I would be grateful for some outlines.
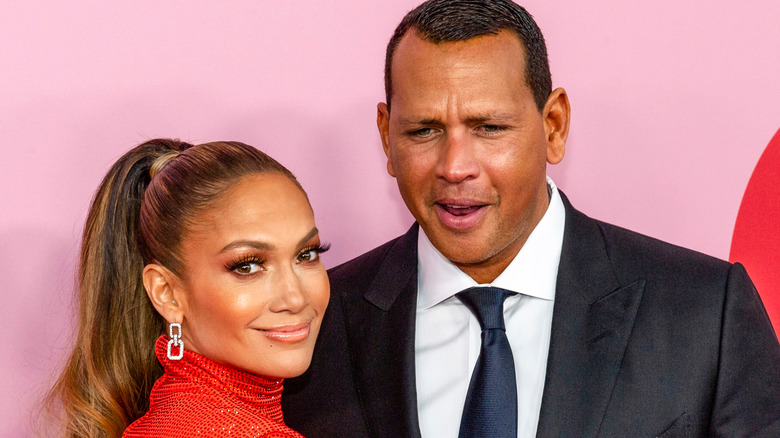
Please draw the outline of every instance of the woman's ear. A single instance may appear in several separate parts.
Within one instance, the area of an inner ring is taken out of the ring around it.
[[[142,275],[144,287],[150,300],[157,311],[168,323],[183,322],[184,310],[182,304],[182,299],[176,296],[182,295],[179,289],[179,280],[177,276],[162,265],[152,263],[145,266]]]

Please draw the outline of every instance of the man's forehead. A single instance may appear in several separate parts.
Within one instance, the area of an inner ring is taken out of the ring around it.
[[[424,39],[416,31],[409,31],[401,38],[393,56],[391,68],[391,74],[401,66],[410,65],[415,68],[419,65],[431,64],[434,60],[440,63],[436,68],[446,68],[448,63],[457,63],[459,59],[473,59],[490,56],[491,52],[516,53],[510,58],[515,62],[521,63],[519,67],[524,71],[526,54],[524,45],[515,32],[508,30],[503,30],[496,34],[486,34],[463,40],[434,42]]]
[[[496,35],[485,35],[461,41],[434,43],[424,40],[413,34],[406,34],[399,45],[393,61],[391,72],[395,90],[393,98],[401,94],[413,94],[419,97],[427,93],[440,92],[447,87],[460,89],[457,94],[462,98],[472,94],[468,100],[480,101],[479,93],[500,91],[487,85],[502,84],[506,91],[519,85],[526,86],[525,58],[522,45],[516,37],[508,32]],[[498,96],[481,96],[485,99],[494,99]]]

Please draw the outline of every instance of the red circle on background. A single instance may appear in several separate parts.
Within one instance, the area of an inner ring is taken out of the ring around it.
[[[778,130],[761,156],[750,179],[741,203],[735,226],[729,259],[732,262],[741,262],[746,268],[762,298],[776,333],[780,333],[780,130]]]

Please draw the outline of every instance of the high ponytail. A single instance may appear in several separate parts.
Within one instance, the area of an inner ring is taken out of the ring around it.
[[[187,276],[179,255],[182,236],[198,220],[198,215],[240,178],[249,174],[274,172],[287,176],[300,187],[292,174],[274,159],[252,147],[238,142],[215,142],[194,146],[177,140],[157,139],[141,144],[124,155],[114,164],[102,182],[92,202],[83,234],[78,279],[78,328],[74,349],[47,400],[50,409],[61,411],[65,437],[120,437],[126,427],[149,409],[149,394],[154,383],[163,373],[154,353],[155,340],[165,332],[165,322],[152,305],[141,282],[144,265],[152,262],[161,264],[178,276]]]
[[[104,178],[92,202],[83,235],[78,276],[78,328],[74,350],[53,391],[60,399],[65,420],[65,437],[109,437],[120,436],[128,424],[148,410],[148,395],[155,380],[163,374],[154,354],[154,340],[163,332],[164,322],[150,303],[140,279],[144,264],[139,248],[138,223],[143,195],[150,181],[150,170],[159,157],[188,148],[187,144],[174,141],[156,140],[138,146],[119,159]]]

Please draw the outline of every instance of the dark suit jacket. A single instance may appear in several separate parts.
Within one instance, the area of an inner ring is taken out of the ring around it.
[[[780,346],[759,297],[741,264],[734,265],[591,219],[574,209],[564,196],[566,223],[555,299],[550,351],[538,430],[538,437],[780,436]],[[330,271],[332,294],[311,367],[304,376],[286,381],[282,407],[288,424],[308,437],[420,437],[416,405],[414,347],[417,270],[416,245],[417,225],[400,237]]]

